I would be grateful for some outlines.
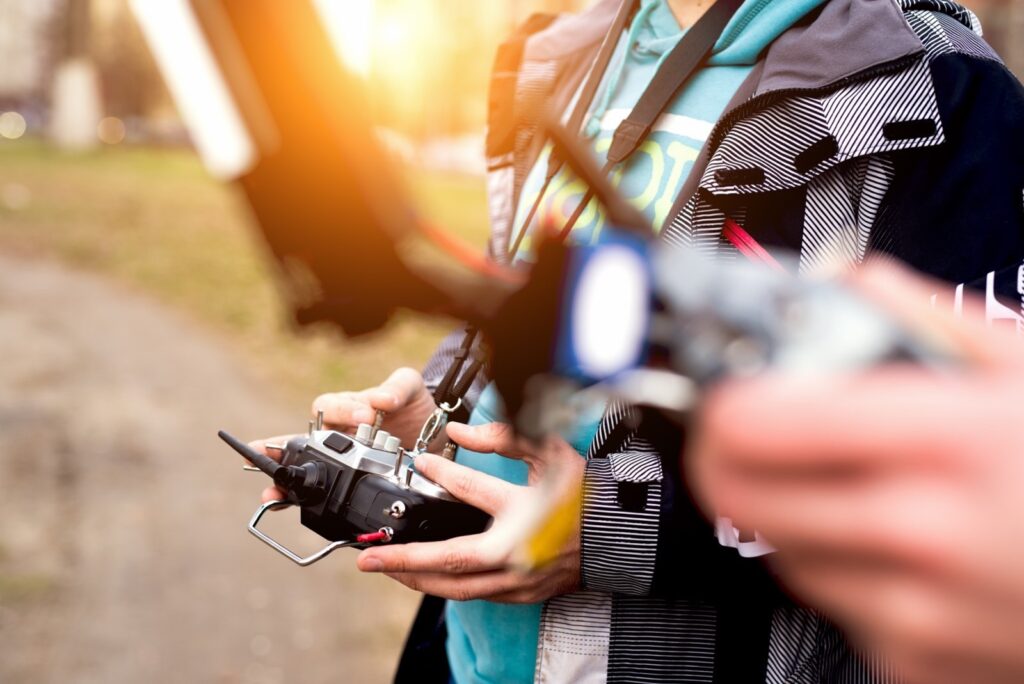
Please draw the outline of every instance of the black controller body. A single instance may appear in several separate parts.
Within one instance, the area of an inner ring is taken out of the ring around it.
[[[360,535],[388,529],[391,543],[436,541],[482,532],[491,521],[491,517],[479,509],[458,500],[437,484],[415,472],[411,458],[401,449],[391,451],[373,447],[369,440],[363,441],[349,435],[329,430],[315,430],[310,436],[293,438],[285,447],[282,463],[288,467],[317,462],[325,483],[323,496],[301,498],[290,492],[288,501],[301,507],[301,523],[329,541],[354,540]]]

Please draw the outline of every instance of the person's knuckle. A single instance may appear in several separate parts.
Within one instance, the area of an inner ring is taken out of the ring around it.
[[[331,407],[335,401],[336,394],[332,393],[323,393],[314,398],[311,407],[314,413],[318,410],[325,410]]]
[[[453,490],[463,499],[472,498],[476,495],[478,488],[477,480],[474,472],[468,469],[459,469],[452,473],[451,481]]]
[[[926,682],[933,683],[950,681],[949,675],[939,663],[944,662],[937,659],[935,655],[943,655],[920,649],[913,646],[906,647],[901,645],[881,644],[878,650],[885,652],[892,668],[901,674],[902,681],[913,682]]]
[[[490,435],[496,442],[503,443],[508,441],[511,435],[511,424],[500,422],[495,422],[490,424]]]
[[[454,548],[446,551],[443,556],[442,561],[442,566],[446,572],[457,574],[467,572],[472,566],[474,561],[473,554],[463,549]]]
[[[533,588],[517,588],[502,594],[500,603],[513,604],[524,604],[539,603],[541,599],[539,598],[540,592]]]
[[[422,583],[419,578],[414,575],[399,575],[394,578],[408,588],[414,591],[422,591]]]
[[[702,452],[717,451],[728,452],[730,446],[729,441],[735,426],[735,420],[734,415],[730,413],[729,403],[733,395],[729,390],[717,388],[710,391],[701,408],[700,423],[700,429],[696,434],[696,439]]]
[[[934,520],[957,520],[960,516],[954,505],[935,493],[907,496],[892,507],[895,513],[878,522],[876,534],[883,549],[905,560],[915,567],[924,568],[946,567],[955,551],[951,543],[952,536],[945,527],[934,525]]]
[[[909,528],[894,536],[893,545],[900,548],[908,561],[915,567],[935,568],[945,565],[949,552],[947,541],[941,531],[919,527]]]
[[[937,652],[951,646],[948,617],[942,607],[941,602],[914,584],[904,583],[887,591],[883,606],[891,637],[896,643],[912,644],[923,650]]]
[[[410,367],[404,366],[395,370],[389,378],[385,381],[384,385],[397,385],[404,389],[415,388],[422,383],[422,377],[418,371]]]
[[[404,379],[410,379],[415,380],[419,378],[420,376],[419,372],[411,367],[407,366],[403,366],[396,369],[392,377],[398,377]]]
[[[934,653],[943,651],[945,639],[943,633],[946,628],[942,626],[933,619],[932,611],[921,611],[917,612],[901,611],[898,615],[894,615],[891,619],[891,628],[895,634],[893,641],[897,644],[901,643],[906,646],[913,646],[922,651]]]
[[[328,419],[340,419],[345,417],[347,413],[346,409],[351,409],[358,403],[364,403],[357,401],[355,395],[351,392],[337,392],[320,395],[313,403],[312,412],[315,416],[319,411],[323,411]]]
[[[462,602],[473,600],[480,597],[477,592],[473,591],[472,589],[461,584],[457,584],[452,589],[450,593],[451,595],[451,600]]]

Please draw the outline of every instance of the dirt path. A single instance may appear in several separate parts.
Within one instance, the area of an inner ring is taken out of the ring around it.
[[[247,438],[296,431],[306,423],[305,407],[280,400],[219,341],[174,312],[92,276],[67,271],[51,262],[0,257],[0,682],[386,682],[417,598],[382,578],[361,576],[353,568],[354,553],[342,551],[313,567],[301,570],[251,537],[244,529],[263,478],[245,473],[214,436],[220,426]],[[277,518],[275,528],[286,531],[288,520]]]

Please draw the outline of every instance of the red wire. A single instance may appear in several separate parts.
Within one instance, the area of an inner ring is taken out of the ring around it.
[[[356,537],[356,542],[361,543],[369,543],[389,540],[390,536],[385,532],[379,531],[377,532],[361,534]]]
[[[487,258],[477,249],[443,230],[422,220],[419,225],[421,232],[436,245],[470,269],[485,276],[494,277],[515,284],[523,283],[523,276],[512,269],[502,266]]]
[[[727,218],[724,225],[724,235],[728,241],[734,245],[738,251],[752,261],[763,263],[776,270],[785,273],[786,269],[740,225],[730,218]]]

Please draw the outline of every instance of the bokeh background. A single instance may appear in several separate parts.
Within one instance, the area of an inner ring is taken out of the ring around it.
[[[246,473],[213,435],[222,426],[248,438],[303,430],[312,398],[322,392],[370,385],[399,365],[420,366],[446,326],[408,315],[381,334],[350,342],[323,328],[295,335],[277,298],[268,262],[239,196],[204,173],[124,0],[0,0],[0,484],[0,682],[271,682],[386,681],[418,598],[380,577],[360,577],[346,553],[301,570],[252,539],[243,529],[264,482]],[[587,0],[317,0],[346,60],[369,80],[378,122],[404,161],[419,202],[437,223],[482,246],[487,229],[482,152],[487,80],[493,51],[504,35],[533,11],[576,11]],[[989,39],[1015,72],[1024,75],[1024,0],[973,0]],[[273,531],[310,549],[317,543],[284,512],[273,517]]]

